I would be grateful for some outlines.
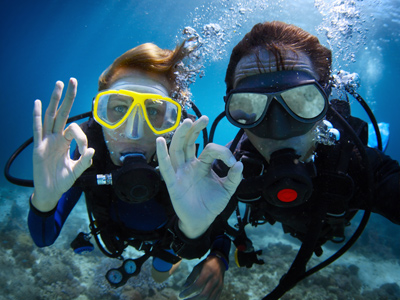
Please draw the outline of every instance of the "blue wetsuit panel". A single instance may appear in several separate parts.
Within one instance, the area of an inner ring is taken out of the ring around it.
[[[126,227],[141,231],[151,231],[159,228],[166,224],[168,220],[164,207],[160,204],[154,199],[149,200],[143,203],[132,204],[122,201],[117,201],[117,211],[115,211],[115,206],[112,206],[111,211],[111,216],[114,220],[118,220],[119,215],[119,219]]]
[[[58,236],[68,216],[79,199],[82,192],[81,188],[73,187],[60,198],[56,209],[53,214],[40,213],[31,209],[28,216],[28,225],[32,238],[37,246],[42,247],[48,246],[54,243]],[[168,219],[164,207],[153,199],[144,203],[136,204],[131,204],[121,201],[116,202],[118,213],[113,205],[110,212],[112,219],[121,221],[126,227],[141,231],[151,231],[161,227],[166,224]]]
[[[82,193],[82,189],[74,187],[62,195],[53,214],[41,213],[31,208],[29,212],[28,219],[28,225],[30,232],[31,236],[33,240],[37,246],[42,247],[52,245],[57,238],[60,232],[62,227],[71,211],[76,204],[80,197]]]

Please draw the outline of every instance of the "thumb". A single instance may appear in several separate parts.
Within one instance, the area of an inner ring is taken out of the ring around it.
[[[204,261],[205,260],[203,260],[194,267],[191,273],[186,280],[184,287],[188,287],[190,285],[196,280],[200,273],[203,267]]]
[[[188,277],[183,287],[184,287],[184,289],[179,295],[179,297],[184,298],[192,294],[198,290],[200,289],[200,287],[192,284],[195,282],[195,281],[199,276],[203,267],[204,261],[205,260],[203,260],[193,268],[193,270],[189,276]]]

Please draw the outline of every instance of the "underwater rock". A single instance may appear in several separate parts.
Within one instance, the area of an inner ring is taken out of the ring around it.
[[[121,294],[120,297],[121,300],[143,300],[143,299],[139,291],[135,290],[133,287],[129,287],[125,289],[124,290]]]
[[[369,291],[365,292],[362,294],[365,300],[370,300],[375,299],[373,300],[379,299],[392,300],[396,300],[400,299],[400,288],[398,284],[394,283],[386,283],[388,284],[384,284],[378,289],[374,289],[373,291]]]
[[[105,257],[97,248],[89,254],[81,255],[74,254],[69,245],[79,231],[83,230],[82,217],[85,213],[84,209],[75,215],[71,215],[68,221],[72,224],[63,228],[62,234],[53,246],[38,249],[33,243],[26,225],[27,207],[13,205],[12,212],[6,215],[0,225],[0,233],[2,237],[0,256],[0,292],[4,299],[10,300],[29,299],[51,300],[55,299],[66,300],[177,300],[183,285],[192,268],[200,261],[184,261],[173,275],[164,284],[157,284],[151,277],[151,259],[145,263],[140,274],[130,279],[125,286],[115,289],[111,288],[105,278],[106,273],[109,269],[121,266],[121,261]],[[281,300],[336,300],[351,299],[355,300],[400,299],[400,287],[395,283],[385,283],[385,279],[381,279],[377,285],[378,276],[368,283],[364,282],[367,276],[364,264],[370,264],[374,267],[379,266],[388,272],[398,267],[398,256],[388,255],[394,260],[390,261],[384,256],[390,253],[388,249],[395,249],[389,237],[395,235],[391,232],[380,239],[376,232],[380,226],[374,226],[363,235],[365,240],[361,240],[362,251],[352,251],[333,264],[304,280],[283,296]],[[237,267],[231,253],[229,271],[225,273],[225,285],[220,300],[260,300],[275,288],[282,276],[286,273],[297,253],[297,245],[279,235],[280,231],[271,226],[266,230],[254,230],[255,236],[250,237],[258,244],[256,248],[263,251],[260,257],[265,261],[265,265],[255,265],[250,269]],[[137,257],[137,253],[128,252],[125,257]],[[316,265],[318,262],[314,256],[310,262],[310,266]],[[372,255],[370,244],[380,255]],[[384,242],[386,246],[378,250],[379,242]],[[27,195],[21,194],[26,204]],[[368,272],[375,277],[377,273]]]

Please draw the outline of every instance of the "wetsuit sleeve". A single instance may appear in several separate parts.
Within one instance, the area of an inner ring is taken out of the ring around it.
[[[228,270],[229,266],[229,254],[231,246],[231,241],[229,237],[224,234],[223,234],[216,236],[211,247],[209,256],[216,256],[220,258],[223,262],[225,266],[226,270]]]
[[[201,236],[195,239],[188,239],[180,230],[176,222],[172,232],[173,236],[173,242],[171,243],[171,247],[177,255],[183,258],[188,259],[193,259],[200,258],[206,254],[210,249],[210,255],[214,255],[222,258],[227,268],[228,268],[229,258],[229,254],[231,243],[231,241],[228,236],[224,235],[222,231],[218,230],[220,233],[217,235],[214,234],[213,225]]]
[[[369,160],[374,176],[374,194],[372,206],[372,212],[378,213],[396,224],[400,224],[400,167],[398,162],[390,158],[390,157],[375,149],[367,148],[367,152]]]
[[[30,203],[30,208],[28,216],[28,227],[32,238],[35,244],[39,247],[45,247],[53,244],[57,238],[68,216],[82,194],[82,190],[77,187],[73,187],[61,197],[55,209],[49,212],[44,213],[39,211]]]
[[[211,242],[210,235],[211,231],[210,228],[201,236],[195,239],[191,239],[187,238],[183,232],[179,229],[177,216],[173,221],[173,226],[168,230],[172,233],[173,239],[171,245],[171,249],[179,256],[186,259],[192,259],[199,258],[206,254],[208,250],[209,250],[211,246]]]

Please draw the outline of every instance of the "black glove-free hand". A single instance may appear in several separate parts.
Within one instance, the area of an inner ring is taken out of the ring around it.
[[[184,285],[184,290],[180,293],[179,297],[183,298],[187,300],[214,300],[218,299],[223,289],[224,279],[224,275],[226,267],[220,258],[213,256],[209,256],[194,267],[193,270],[187,279]],[[190,296],[193,295],[193,296],[189,298],[185,298]]]

